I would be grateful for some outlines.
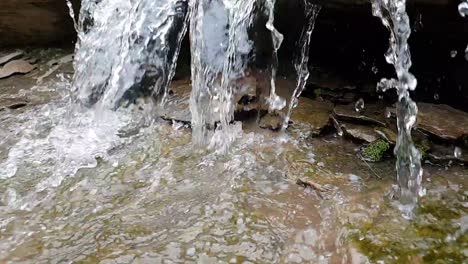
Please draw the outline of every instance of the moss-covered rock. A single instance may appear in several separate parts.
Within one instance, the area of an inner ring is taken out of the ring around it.
[[[366,146],[361,149],[361,156],[363,160],[373,162],[377,162],[382,160],[385,154],[389,151],[391,146],[390,145],[387,141],[382,140],[378,140]]]

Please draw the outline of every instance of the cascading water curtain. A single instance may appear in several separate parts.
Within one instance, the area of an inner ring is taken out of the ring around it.
[[[182,40],[186,33],[188,21],[188,0],[161,0],[157,1],[149,0],[82,0],[79,21],[75,24],[78,31],[78,40],[75,57],[75,73],[72,86],[76,89],[77,100],[88,106],[98,104],[104,108],[116,109],[124,102],[132,102],[141,97],[164,98],[171,80],[174,75]]]
[[[234,81],[244,76],[247,58],[252,48],[252,43],[248,37],[248,29],[251,24],[254,5],[254,0],[227,0],[223,1],[207,0],[194,1],[190,5],[192,15],[191,19],[190,36],[192,59],[192,92],[190,102],[190,108],[192,116],[192,130],[194,143],[199,145],[207,144],[221,152],[225,152],[236,136],[236,131],[231,129],[230,124],[233,118],[235,104],[234,99]]]
[[[411,135],[412,128],[416,125],[418,109],[416,103],[411,100],[409,92],[415,90],[417,85],[417,80],[409,71],[412,64],[408,43],[408,39],[411,33],[409,22],[409,18],[406,12],[406,0],[372,0],[373,15],[380,18],[384,26],[388,28],[390,32],[390,47],[385,56],[388,63],[394,65],[397,75],[397,79],[383,79],[377,84],[377,89],[384,91],[393,88],[396,88],[399,100],[397,106],[398,139],[394,152],[397,158],[396,166],[399,189],[401,208],[406,218],[411,216],[414,208],[417,204],[419,196],[423,195],[424,191],[422,187],[422,176],[423,172],[421,164],[421,154],[414,145]]]

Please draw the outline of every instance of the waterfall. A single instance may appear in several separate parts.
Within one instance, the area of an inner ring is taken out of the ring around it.
[[[154,98],[163,99],[174,73],[181,43],[187,28],[188,13],[187,0],[162,0],[158,1],[144,0],[140,1],[130,0],[115,1],[111,0],[84,0],[82,4],[78,26],[79,34],[75,59],[75,74],[73,82],[73,86],[77,91],[79,101],[89,106],[99,103],[101,107],[115,109],[125,102],[134,100],[142,95]]]
[[[76,20],[75,13],[73,7],[73,6],[70,0],[66,0],[66,3],[69,10],[69,14],[73,22],[74,26],[76,32],[78,33],[79,29],[78,24]]]
[[[252,43],[249,39],[248,29],[252,23],[252,17],[255,0],[233,0],[217,1],[209,0],[191,1],[191,9],[192,15],[190,29],[192,63],[192,92],[190,102],[192,117],[193,140],[197,144],[208,143],[217,149],[226,150],[235,137],[230,129],[236,103],[233,96],[235,87],[235,81],[244,76],[248,56],[252,49]],[[213,134],[218,133],[219,137]]]
[[[273,54],[271,66],[271,84],[270,82],[271,89],[269,99],[268,97],[269,109],[270,111],[281,110],[286,106],[286,99],[282,98],[276,94],[276,80],[278,65],[278,51],[282,44],[284,37],[274,26],[275,16],[274,12],[276,0],[265,0],[265,6],[268,13],[268,19],[266,27],[271,32],[273,41]]]
[[[422,176],[421,155],[414,145],[411,136],[411,131],[416,123],[418,110],[416,103],[411,100],[409,92],[415,90],[417,84],[417,80],[409,71],[412,64],[408,43],[408,39],[411,33],[409,22],[409,18],[406,12],[406,0],[372,0],[373,15],[380,18],[384,26],[388,28],[390,32],[390,47],[385,56],[388,63],[394,65],[397,75],[397,79],[383,79],[378,83],[377,88],[384,91],[393,88],[397,90],[399,101],[397,106],[398,139],[394,152],[397,158],[396,166],[400,197],[401,208],[406,216],[410,216],[418,201],[418,196],[422,195],[424,191],[422,187]]]
[[[296,58],[294,65],[297,73],[297,84],[290,101],[288,111],[285,117],[283,124],[283,129],[287,129],[291,115],[294,108],[296,108],[299,102],[299,98],[304,90],[306,84],[310,74],[308,66],[309,58],[309,52],[312,32],[313,32],[315,26],[315,22],[321,8],[320,6],[312,4],[306,0],[304,0],[305,16],[308,22],[304,27],[303,31],[298,42],[300,52]]]

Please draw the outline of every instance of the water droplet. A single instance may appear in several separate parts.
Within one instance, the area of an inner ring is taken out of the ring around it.
[[[450,53],[451,58],[455,58],[456,57],[458,52],[456,50],[452,50]]]
[[[392,114],[390,110],[388,109],[386,109],[385,112],[385,117],[387,118],[391,118]]]
[[[375,74],[379,73],[378,72],[378,68],[374,65],[372,68],[372,72]]]
[[[361,112],[365,107],[365,103],[363,99],[361,98],[356,102],[355,107],[356,112]]]
[[[458,9],[460,16],[465,17],[467,14],[468,16],[468,2],[463,2],[459,4]]]
[[[460,147],[455,147],[454,152],[454,154],[455,158],[459,159],[460,157],[461,159],[462,151]]]
[[[435,93],[434,96],[434,100],[439,100],[440,98],[438,93]]]

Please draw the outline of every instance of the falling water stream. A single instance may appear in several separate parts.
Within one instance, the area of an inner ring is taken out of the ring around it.
[[[191,21],[192,81],[192,93],[190,103],[190,107],[192,114],[192,124],[194,141],[199,144],[209,142],[212,147],[225,152],[236,137],[236,126],[229,125],[233,121],[235,105],[234,98],[235,81],[244,76],[249,54],[253,48],[248,36],[248,29],[252,22],[252,18],[255,1],[232,0],[228,1],[207,1],[192,1],[191,7],[193,15]]]
[[[415,90],[417,85],[417,80],[409,71],[412,63],[408,43],[408,39],[411,33],[409,22],[409,18],[406,12],[406,0],[398,0],[394,1],[382,0],[372,0],[373,15],[380,18],[382,22],[390,31],[390,45],[389,49],[385,55],[387,62],[394,65],[398,79],[382,79],[377,86],[379,90],[385,91],[389,89],[396,88],[399,100],[397,108],[398,140],[394,151],[397,158],[396,168],[402,209],[406,215],[410,216],[414,207],[417,205],[418,197],[424,193],[422,186],[422,176],[421,155],[414,145],[411,136],[411,132],[416,123],[417,115],[418,111],[416,103],[411,100],[409,92]]]
[[[101,108],[114,109],[126,101],[133,102],[136,98],[147,96],[160,100],[164,98],[169,84],[174,74],[181,43],[187,29],[188,11],[187,0],[139,1],[130,0],[120,1],[98,1],[89,0],[82,3],[79,26],[79,40],[75,62],[75,69],[74,86],[78,91],[78,99],[86,105],[91,105],[98,103]]]
[[[300,53],[297,57],[294,65],[297,73],[297,83],[289,104],[288,111],[284,119],[283,125],[283,129],[286,129],[288,127],[291,115],[294,108],[296,108],[299,102],[299,98],[304,90],[308,79],[310,74],[309,71],[309,56],[310,44],[313,30],[315,26],[315,22],[321,8],[320,6],[312,4],[308,1],[304,0],[305,12],[305,16],[307,19],[308,23],[305,25],[299,41],[298,42]]]

